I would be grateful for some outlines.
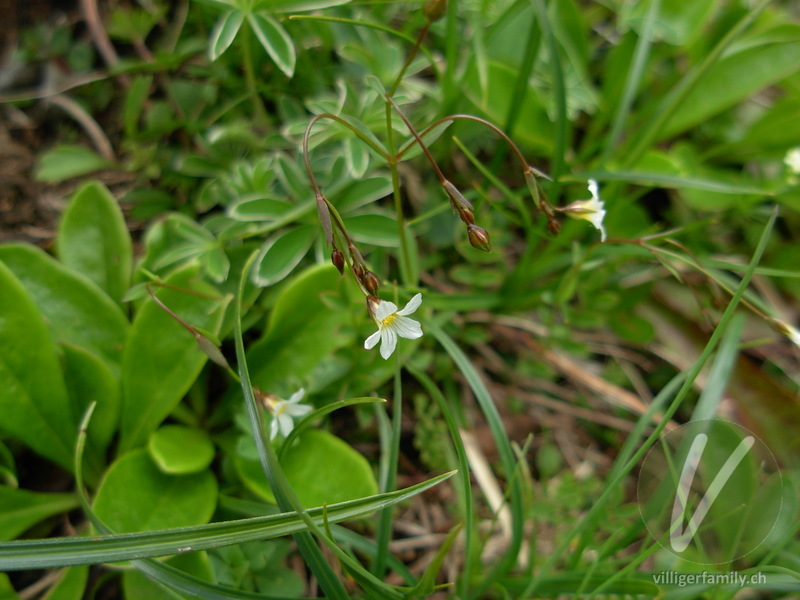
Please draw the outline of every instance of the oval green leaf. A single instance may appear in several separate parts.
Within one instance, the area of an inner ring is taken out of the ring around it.
[[[37,167],[35,176],[37,180],[47,183],[55,183],[96,172],[105,169],[112,168],[115,164],[87,148],[79,145],[61,144],[41,156]]]
[[[80,188],[72,197],[63,216],[56,242],[57,254],[64,264],[87,277],[107,292],[118,303],[130,284],[132,268],[132,243],[124,217],[115,198],[101,182],[90,182]]]
[[[255,284],[261,287],[272,285],[284,279],[297,265],[305,255],[313,243],[318,233],[318,228],[311,226],[301,226],[296,228],[278,233],[266,241],[254,265],[252,279]]]
[[[23,284],[46,319],[55,338],[59,341],[70,343],[90,351],[104,361],[118,374],[120,366],[123,346],[128,332],[129,324],[119,305],[91,281],[78,272],[66,268],[37,247],[24,244],[0,245],[0,259],[10,268]]]
[[[66,390],[54,343],[42,316],[30,295],[8,267],[0,260],[0,363],[0,431],[16,438],[41,455],[71,471],[73,450],[77,432],[77,419],[72,410]]]
[[[214,446],[206,433],[201,429],[179,425],[165,425],[154,432],[150,438],[148,445],[150,456],[156,464],[164,473],[178,475],[200,472],[208,467],[213,459],[215,451]]]
[[[165,474],[157,468],[145,450],[138,450],[122,456],[108,470],[97,492],[94,502],[94,512],[115,533],[133,532],[198,525],[208,523],[216,506],[217,484],[213,474],[207,470],[200,473],[178,476]]]
[[[292,78],[296,60],[296,55],[292,39],[280,24],[266,12],[255,12],[247,15],[250,24],[256,36],[268,54],[287,77]]]
[[[359,453],[338,437],[321,430],[311,430],[304,433],[294,445],[286,451],[281,463],[289,483],[304,507],[313,507],[361,498],[377,493],[377,484],[368,461]],[[248,461],[240,459],[238,463],[239,470],[247,486],[254,492],[269,502],[276,502],[258,461]]]
[[[120,448],[125,451],[145,443],[149,435],[177,405],[193,383],[207,359],[193,335],[151,300],[147,300],[135,318],[123,353],[122,372],[123,406],[121,423],[122,427]],[[157,291],[158,299],[189,324],[217,334],[219,330],[224,304],[212,287],[198,280],[198,265],[193,263],[181,268],[164,281],[169,287]]]

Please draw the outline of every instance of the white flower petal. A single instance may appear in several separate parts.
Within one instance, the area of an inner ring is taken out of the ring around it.
[[[279,426],[280,432],[284,437],[288,436],[294,427],[292,418],[286,414],[280,414],[276,415]]]
[[[588,189],[591,194],[593,199],[599,200],[599,192],[598,185],[596,180],[590,179],[588,182]]]
[[[396,313],[401,316],[406,316],[411,314],[415,312],[422,302],[421,293],[419,293],[412,297],[403,309]]]
[[[270,426],[270,439],[274,439],[277,437],[279,430],[279,422],[277,416],[274,414]]]
[[[388,327],[381,329],[381,337],[382,341],[380,351],[381,356],[385,359],[388,359],[395,350],[397,343],[397,336],[393,329]]]
[[[381,338],[381,331],[380,329],[368,337],[365,341],[364,345],[365,349],[372,349],[378,342]]]
[[[395,330],[398,336],[408,339],[416,339],[422,336],[423,334],[420,324],[415,320],[405,317],[397,317],[392,326]]]
[[[299,402],[303,398],[305,393],[304,388],[301,388],[293,394],[292,395],[287,401],[290,404],[294,404]]]
[[[306,415],[313,410],[312,406],[304,404],[294,404],[286,406],[285,412],[293,417],[298,417]]]
[[[387,301],[381,301],[375,310],[375,318],[378,322],[382,321],[390,315],[397,312],[397,307],[394,303]]]

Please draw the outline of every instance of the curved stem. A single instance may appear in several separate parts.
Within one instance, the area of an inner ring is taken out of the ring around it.
[[[444,184],[447,180],[433,157],[425,144],[422,140],[419,134],[399,107],[391,97],[387,94],[385,97],[388,103],[392,106],[403,121],[423,151],[436,173],[441,183]],[[397,153],[393,160],[395,162],[402,157],[402,153]]]
[[[393,96],[399,87],[405,74],[420,48],[423,40],[427,34],[431,24],[429,20],[422,29],[421,29],[416,41],[397,77],[393,85],[388,93],[389,96]]]

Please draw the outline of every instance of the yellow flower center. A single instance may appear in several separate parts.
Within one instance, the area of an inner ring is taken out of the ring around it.
[[[385,318],[381,321],[381,326],[384,327],[390,326],[393,321],[396,320],[397,316],[396,314],[391,314]]]

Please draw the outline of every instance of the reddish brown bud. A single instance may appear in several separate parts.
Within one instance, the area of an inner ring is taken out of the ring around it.
[[[549,218],[547,225],[548,230],[551,234],[556,235],[560,232],[560,223],[554,218]]]
[[[474,216],[471,210],[467,209],[463,209],[459,211],[459,217],[465,224],[470,225],[475,223]]]
[[[434,22],[439,20],[446,14],[447,8],[447,0],[427,0],[423,7],[423,13],[430,22]]]
[[[352,269],[354,273],[359,280],[363,280],[364,275],[364,271],[363,267],[359,264],[355,262],[354,263]]]
[[[343,274],[345,262],[344,256],[342,252],[338,248],[334,248],[331,254],[331,259],[332,263],[337,269],[341,274]]]
[[[373,294],[377,292],[380,283],[378,277],[374,273],[370,271],[366,271],[362,279],[365,287],[369,292]]]
[[[471,245],[476,248],[487,252],[491,251],[490,239],[487,231],[481,227],[474,224],[470,224],[467,229],[468,233],[468,237]]]

